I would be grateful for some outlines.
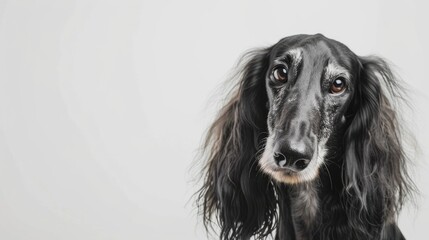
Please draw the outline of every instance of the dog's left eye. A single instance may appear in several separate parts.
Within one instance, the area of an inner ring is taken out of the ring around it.
[[[278,66],[274,68],[273,72],[273,76],[274,80],[281,82],[286,82],[288,77],[288,72],[286,67],[282,66]]]
[[[335,94],[342,93],[346,88],[346,83],[344,79],[342,78],[336,78],[331,84],[330,89],[330,93]]]

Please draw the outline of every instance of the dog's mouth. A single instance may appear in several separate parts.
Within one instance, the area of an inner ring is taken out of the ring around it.
[[[290,184],[296,184],[304,182],[308,182],[314,180],[319,174],[319,169],[323,162],[325,155],[326,151],[324,147],[326,141],[320,141],[316,143],[316,147],[311,159],[298,159],[292,164],[287,165],[286,163],[288,156],[284,156],[286,159],[278,161],[278,157],[276,153],[273,149],[273,137],[268,137],[265,148],[264,152],[259,160],[259,164],[263,172],[267,174],[275,180],[279,182]]]

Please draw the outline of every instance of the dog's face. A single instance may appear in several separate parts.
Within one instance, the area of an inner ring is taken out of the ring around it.
[[[278,181],[290,184],[314,180],[318,175],[319,169],[324,163],[327,153],[327,145],[335,135],[340,137],[347,123],[346,117],[353,98],[359,72],[359,58],[341,43],[328,39],[321,35],[301,37],[283,39],[272,48],[269,61],[269,65],[266,77],[266,83],[269,109],[267,121],[269,135],[267,139],[265,149],[259,162],[262,170]]]

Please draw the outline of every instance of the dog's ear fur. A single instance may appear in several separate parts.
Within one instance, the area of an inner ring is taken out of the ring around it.
[[[204,183],[198,194],[198,204],[203,215],[206,227],[212,223],[211,219],[214,214],[221,229],[220,239],[248,239],[253,235],[264,237],[273,232],[276,222],[276,199],[273,186],[269,178],[260,171],[257,161],[257,154],[267,134],[267,128],[266,124],[267,112],[266,102],[268,101],[265,85],[265,77],[268,65],[269,49],[260,49],[247,53],[240,62],[241,70],[236,76],[238,81],[225,106],[221,109],[217,118],[210,128],[205,141],[204,150],[208,160],[204,169]]]
[[[401,207],[407,194],[411,192],[412,184],[405,167],[407,159],[401,139],[400,127],[397,120],[396,110],[391,99],[403,99],[401,93],[403,91],[387,63],[379,57],[361,57],[360,75],[357,80],[353,106],[354,116],[346,132],[344,142],[345,147],[344,178],[347,194],[352,195],[351,209],[357,209],[358,213],[356,220],[366,221],[370,219],[380,219],[376,222],[393,221]]]

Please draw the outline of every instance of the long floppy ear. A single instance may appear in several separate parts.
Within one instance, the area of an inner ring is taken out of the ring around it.
[[[392,100],[402,100],[402,89],[387,63],[379,57],[361,57],[360,75],[357,84],[353,107],[354,116],[345,134],[345,166],[344,178],[347,192],[353,196],[351,203],[359,213],[359,220],[375,219],[375,223],[394,220],[403,203],[405,198],[413,189],[413,184],[408,175],[406,169],[407,156],[404,152],[400,125],[397,120],[397,110]]]
[[[267,69],[269,49],[262,49],[250,52],[244,56],[241,62],[242,68],[238,75],[238,83],[230,94],[228,103],[222,108],[217,118],[209,130],[205,141],[204,150],[208,158],[204,171],[204,184],[198,194],[198,204],[203,215],[205,226],[212,224],[212,218],[215,214],[221,230],[220,239],[247,239],[254,235],[263,237],[271,233],[276,221],[276,200],[273,187],[268,177],[260,172],[257,160],[257,154],[267,132],[266,120],[267,116],[267,95],[265,87],[265,74]]]

